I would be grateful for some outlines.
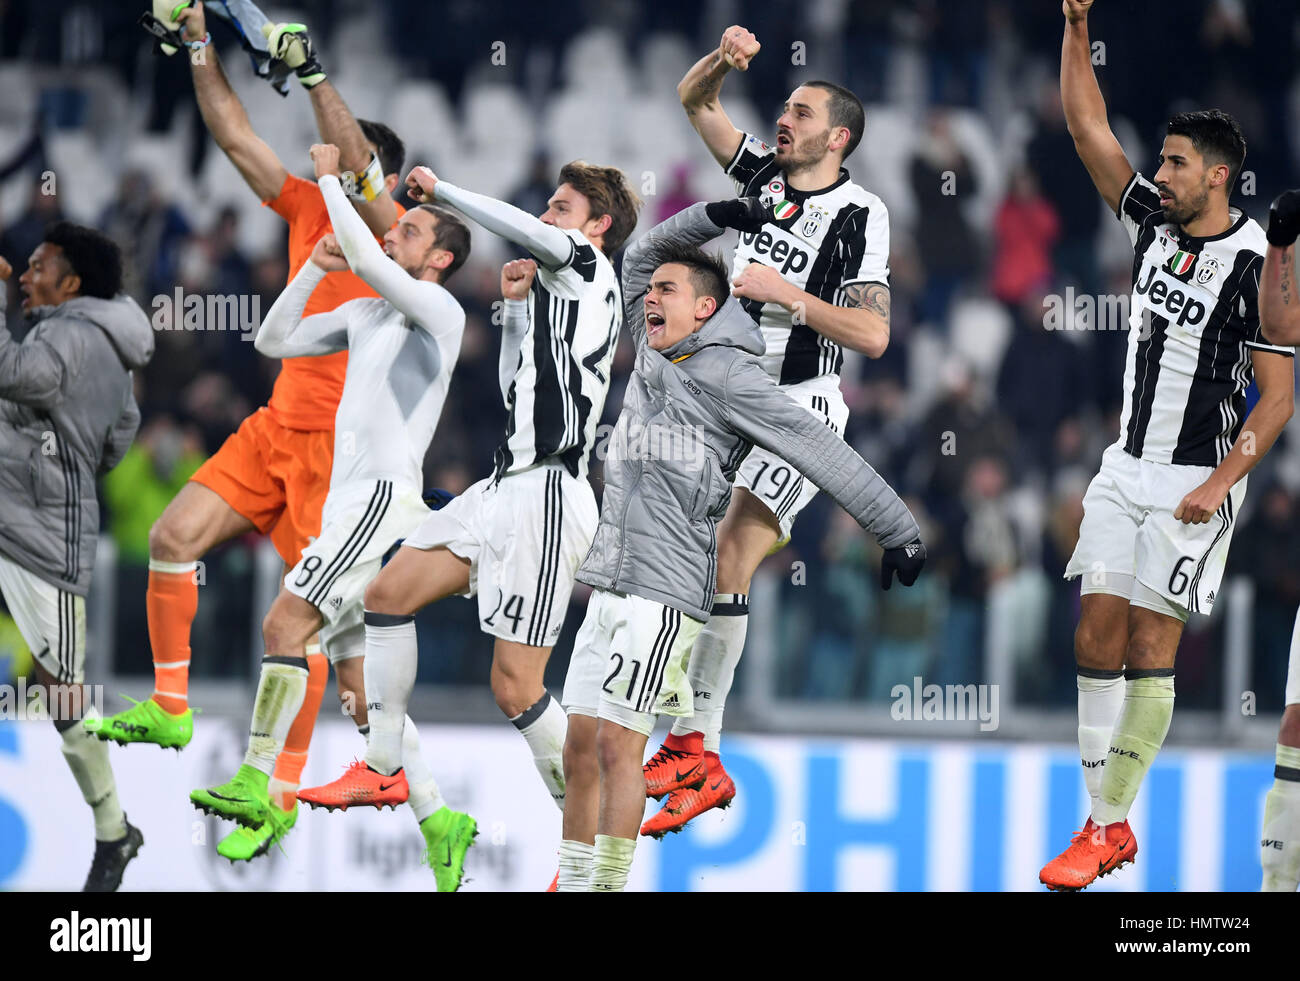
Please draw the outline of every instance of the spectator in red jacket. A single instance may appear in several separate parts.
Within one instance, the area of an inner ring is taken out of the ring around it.
[[[992,272],[991,291],[996,298],[1011,307],[1018,308],[1029,293],[1043,291],[1053,276],[1052,249],[1061,232],[1060,221],[1053,206],[1041,193],[1035,174],[1020,167],[1013,176],[1009,192],[997,211],[994,226],[996,248]]]

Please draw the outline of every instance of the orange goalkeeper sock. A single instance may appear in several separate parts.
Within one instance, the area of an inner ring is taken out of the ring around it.
[[[306,691],[302,705],[290,729],[283,748],[277,757],[268,790],[273,802],[284,811],[294,807],[296,794],[307,759],[311,737],[327,683],[329,671],[328,659],[322,652],[318,642],[305,646],[309,673]]]
[[[171,563],[150,559],[146,599],[146,610],[155,677],[155,690],[151,698],[170,714],[180,714],[188,708],[188,678],[191,653],[190,640],[191,628],[197,609],[198,596],[195,578],[196,563]]]

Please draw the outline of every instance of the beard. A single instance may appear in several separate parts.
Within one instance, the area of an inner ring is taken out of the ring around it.
[[[784,156],[781,162],[787,175],[818,166],[828,153],[827,146],[829,129],[823,133],[807,137],[800,141],[793,143]]]
[[[1165,221],[1180,226],[1184,226],[1192,222],[1203,213],[1208,204],[1208,187],[1202,186],[1197,194],[1180,199],[1176,199],[1169,205],[1162,206],[1161,211]]]

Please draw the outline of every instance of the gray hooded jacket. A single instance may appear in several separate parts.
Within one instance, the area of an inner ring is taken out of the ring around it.
[[[154,338],[148,319],[136,302],[123,294],[112,300],[80,296],[55,307],[36,308],[37,324],[18,345],[4,325],[5,293],[0,289],[0,554],[59,588],[84,596],[89,588],[99,524],[96,478],[118,464],[134,438],[140,417],[133,395],[131,371],[145,365],[154,351]]]
[[[716,526],[728,508],[735,473],[755,443],[790,463],[854,517],[886,549],[919,539],[917,522],[890,486],[825,424],[788,397],[764,371],[757,357],[765,351],[764,336],[734,296],[694,333],[660,353],[647,344],[643,302],[654,268],[653,249],[657,242],[674,239],[698,245],[723,233],[709,220],[702,202],[666,220],[627,249],[623,266],[625,317],[636,346],[636,362],[605,464],[605,487],[597,532],[576,578],[591,586],[655,600],[699,620],[708,619],[716,586]]]

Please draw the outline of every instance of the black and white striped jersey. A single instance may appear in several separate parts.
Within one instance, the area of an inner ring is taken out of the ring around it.
[[[1245,391],[1253,379],[1252,351],[1260,350],[1293,357],[1293,349],[1269,344],[1261,335],[1258,311],[1259,280],[1266,240],[1260,225],[1233,208],[1231,228],[1218,235],[1196,239],[1163,219],[1156,187],[1136,173],[1124,191],[1117,214],[1135,247],[1120,438],[1129,455],[1156,462],[1215,467],[1228,455],[1240,432],[1246,411]]]
[[[837,181],[821,191],[800,191],[789,187],[775,157],[775,148],[746,133],[726,169],[742,196],[758,196],[775,208],[776,220],[757,233],[741,233],[732,266],[733,280],[752,261],[774,267],[789,283],[828,303],[843,305],[846,287],[859,283],[888,284],[889,229],[887,208],[877,196],[851,181],[843,168]],[[762,365],[779,384],[793,384],[823,375],[838,375],[843,360],[841,347],[804,323],[795,323],[792,312],[775,303],[760,303],[747,299],[741,302],[763,331],[767,346]]]
[[[610,370],[622,322],[621,290],[610,260],[576,229],[564,230],[573,244],[569,260],[558,269],[548,269],[539,263],[528,298],[528,322],[516,369],[506,397],[508,415],[505,439],[495,453],[495,475],[497,479],[554,458],[574,477],[584,478],[610,382]]]

